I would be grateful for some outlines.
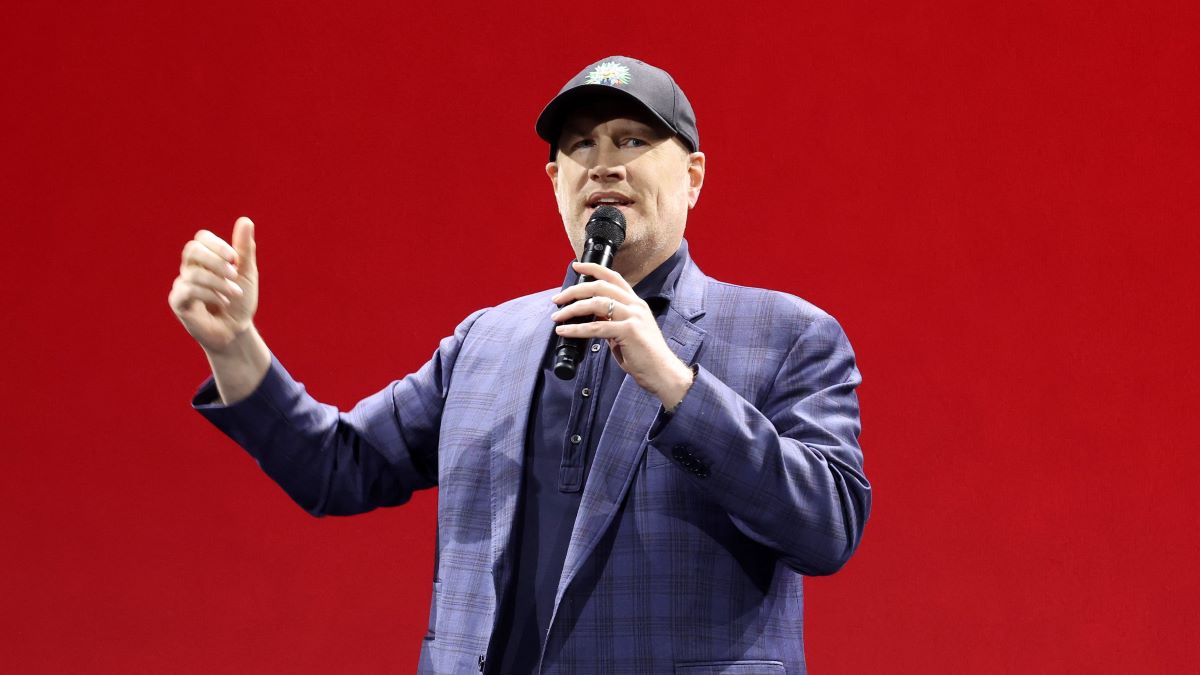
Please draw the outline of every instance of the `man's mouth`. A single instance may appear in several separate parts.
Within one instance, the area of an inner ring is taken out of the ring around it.
[[[623,209],[634,204],[633,200],[619,193],[609,192],[592,194],[587,200],[585,204],[588,209],[593,210],[602,205],[607,205]]]

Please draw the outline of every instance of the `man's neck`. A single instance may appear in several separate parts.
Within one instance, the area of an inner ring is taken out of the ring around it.
[[[675,242],[675,244],[647,252],[637,251],[627,251],[631,254],[623,258],[619,251],[615,258],[614,269],[622,276],[631,287],[635,286],[667,260],[677,251],[681,242]]]

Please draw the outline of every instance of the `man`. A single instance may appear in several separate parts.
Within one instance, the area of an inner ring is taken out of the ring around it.
[[[423,673],[803,673],[802,575],[832,574],[848,560],[860,541],[871,503],[870,486],[862,471],[854,353],[837,322],[817,307],[787,294],[725,284],[706,277],[692,262],[683,236],[687,213],[699,199],[706,166],[690,104],[667,72],[619,55],[584,68],[546,107],[535,126],[552,153],[546,168],[567,233],[577,255],[583,250],[585,225],[596,206],[614,204],[627,218],[627,237],[612,269],[573,262],[561,291],[541,292],[473,313],[444,341],[424,367],[342,413],[310,398],[274,357],[252,326],[258,284],[252,222],[236,222],[232,247],[206,230],[188,243],[169,303],[208,356],[213,373],[192,402],[196,409],[249,451],[294,500],[314,515],[355,513],[404,503],[415,489],[439,487],[438,552],[430,621],[418,666]],[[575,380],[560,380],[550,369],[554,334],[590,340]],[[581,325],[562,322],[583,315],[596,320]],[[597,280],[576,285],[580,273]]]

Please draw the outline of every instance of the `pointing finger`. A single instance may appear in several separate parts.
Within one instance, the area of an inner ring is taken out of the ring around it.
[[[204,245],[230,263],[236,262],[236,252],[233,247],[209,230],[201,230],[196,233],[194,239]]]
[[[599,280],[571,286],[550,299],[553,303],[561,305],[576,300],[599,296],[611,297],[621,303],[634,304],[640,299],[630,290],[626,290],[606,280]]]
[[[631,293],[634,291],[622,275],[611,269],[598,264],[581,262],[577,261],[573,263],[573,267],[578,273],[587,275],[597,279],[603,280],[613,284]]]

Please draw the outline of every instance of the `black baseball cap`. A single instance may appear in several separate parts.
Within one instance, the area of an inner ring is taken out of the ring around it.
[[[694,112],[682,90],[666,71],[633,58],[622,56],[610,56],[588,66],[570,80],[544,108],[535,124],[536,133],[550,145],[550,159],[555,160],[558,140],[565,115],[589,98],[600,96],[616,96],[625,97],[639,104],[678,136],[694,152],[699,150],[699,139]]]

